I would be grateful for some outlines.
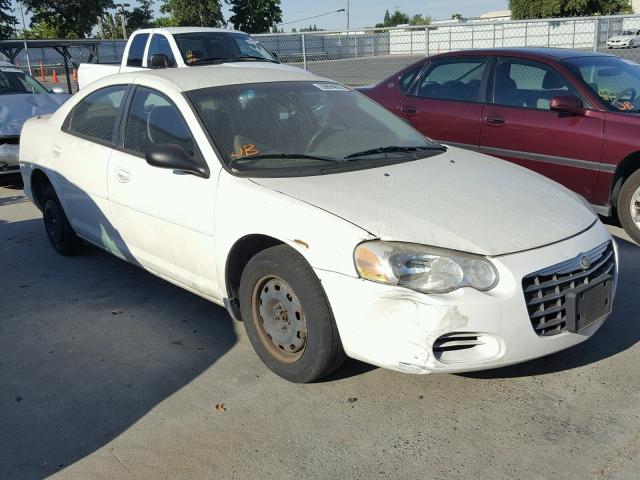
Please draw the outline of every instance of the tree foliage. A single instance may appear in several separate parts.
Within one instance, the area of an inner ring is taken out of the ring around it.
[[[104,14],[106,10],[114,7],[113,0],[23,0],[31,17],[31,29],[51,30],[55,38],[82,38],[90,35],[98,21],[98,17]]]
[[[415,15],[410,21],[409,15],[404,12],[400,11],[397,7],[391,15],[388,10],[386,10],[383,23],[379,23],[375,25],[376,28],[389,27],[394,27],[400,25],[410,24],[414,19],[417,21],[419,17],[422,17],[422,15]]]
[[[417,26],[428,25],[432,22],[433,18],[427,15],[425,18],[422,14],[416,14],[410,19],[409,24],[412,26]]]
[[[229,20],[233,25],[235,29],[250,33],[263,33],[268,32],[275,25],[282,21],[282,11],[280,7],[280,0],[225,0],[231,7],[232,15]]]
[[[16,22],[16,17],[12,15],[13,10],[12,9],[10,0],[0,0],[0,40],[8,38],[13,34],[14,30],[14,26]]]
[[[529,0],[510,0],[509,3],[513,19],[520,19],[563,17],[599,15],[611,15],[623,13],[630,13],[631,7],[629,0],[539,0],[535,1]]]
[[[132,32],[138,29],[151,27],[153,24],[153,12],[152,8],[153,4],[153,0],[138,0],[138,6],[130,12],[127,12],[127,31]]]
[[[161,12],[169,14],[171,19],[170,22],[178,26],[197,26],[218,27],[226,24],[222,13],[220,0],[164,0],[163,4],[160,8]]]

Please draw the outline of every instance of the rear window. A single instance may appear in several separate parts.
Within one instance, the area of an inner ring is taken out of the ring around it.
[[[139,34],[134,36],[131,42],[130,48],[128,53],[127,66],[138,67],[142,67],[143,56],[145,48],[149,34]]]

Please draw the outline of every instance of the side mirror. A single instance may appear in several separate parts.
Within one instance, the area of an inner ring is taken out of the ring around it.
[[[278,61],[279,64],[280,62],[280,60],[278,56],[275,52],[270,52],[272,51],[268,52],[274,57],[276,61]]]
[[[578,115],[584,115],[584,106],[582,100],[575,96],[557,96],[550,99],[550,109],[554,111],[573,114]]]
[[[67,93],[66,90],[61,87],[57,86],[51,89],[51,92],[55,94],[65,94]]]
[[[145,156],[146,162],[150,165],[155,167],[175,170],[188,173],[205,178],[209,178],[209,170],[205,163],[192,156],[179,145],[175,144],[160,144],[154,146],[146,152]]]
[[[168,58],[165,54],[154,54],[151,56],[149,68],[153,68],[155,69],[162,68],[168,68],[170,65]]]

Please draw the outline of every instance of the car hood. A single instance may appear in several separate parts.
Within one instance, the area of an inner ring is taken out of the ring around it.
[[[492,256],[527,250],[560,241],[587,229],[596,221],[596,216],[577,195],[552,181],[519,166],[484,155],[450,147],[446,153],[421,160],[363,170],[317,176],[280,178],[252,178],[253,182],[323,209],[356,225],[384,240],[411,242]]]
[[[0,136],[19,136],[22,129],[23,124],[31,117],[53,113],[71,96],[67,94],[18,94],[14,95],[0,95]]]
[[[300,68],[280,63],[276,63],[261,61],[252,62],[248,61],[243,61],[241,62],[231,62],[222,64],[225,66],[243,68],[263,68],[275,70],[291,71],[299,73],[302,72],[307,72]],[[311,71],[307,73],[311,75]]]

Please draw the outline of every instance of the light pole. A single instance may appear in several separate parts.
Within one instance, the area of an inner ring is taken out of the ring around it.
[[[125,8],[131,7],[129,3],[120,3],[115,5],[116,9],[119,8],[121,9],[121,23],[123,35],[123,37],[126,41],[127,38],[126,25],[126,12]]]
[[[24,47],[28,66],[29,74],[32,75],[32,72],[30,60],[27,43],[26,38],[26,27],[23,8],[22,2],[19,1],[18,4],[20,11],[22,21],[23,33]]]
[[[350,28],[350,0],[347,0],[346,17],[347,15],[347,30],[351,29]]]

